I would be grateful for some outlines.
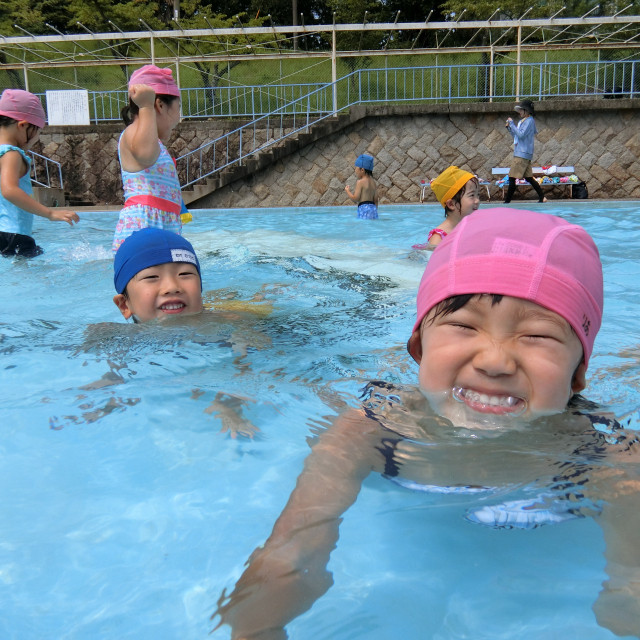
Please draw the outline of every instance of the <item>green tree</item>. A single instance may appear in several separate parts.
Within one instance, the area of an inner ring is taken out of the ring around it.
[[[213,13],[210,4],[206,4],[199,0],[182,0],[180,26],[185,29],[220,28],[230,28],[239,26],[238,18],[245,27],[260,26],[265,22],[266,17],[262,17],[247,19],[246,13],[240,13],[237,18]],[[239,34],[238,36],[225,37],[224,43],[212,36],[199,38],[195,41],[187,40],[180,40],[180,55],[201,56],[212,54],[223,54],[228,50],[232,51],[237,54],[240,47],[249,54],[253,52],[252,47],[271,43],[272,48],[277,49],[272,35],[252,35],[248,37]],[[238,59],[232,62],[211,60],[213,61],[197,61],[192,63],[199,73],[201,80],[201,86],[205,88],[205,107],[209,109],[214,107],[219,101],[219,88],[222,82],[232,68],[241,63]],[[178,44],[176,40],[176,53]]]

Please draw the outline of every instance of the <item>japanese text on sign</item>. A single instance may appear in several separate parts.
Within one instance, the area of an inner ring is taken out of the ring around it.
[[[90,125],[90,120],[88,94],[88,90],[63,90],[61,91],[46,91],[47,110],[48,122],[49,125]]]

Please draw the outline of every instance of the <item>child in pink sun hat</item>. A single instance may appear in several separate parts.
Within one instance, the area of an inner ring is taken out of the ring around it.
[[[116,252],[125,239],[135,231],[149,227],[160,228],[180,234],[182,227],[181,214],[184,210],[181,189],[175,165],[165,146],[173,130],[180,120],[180,91],[174,80],[170,69],[147,65],[133,72],[129,82],[130,104],[122,110],[122,117],[127,127],[119,139],[118,154],[121,166],[125,202],[117,224],[112,249]]]
[[[34,199],[30,175],[31,159],[27,153],[39,139],[41,130],[45,125],[46,117],[38,97],[26,91],[13,89],[6,89],[0,98],[0,254],[6,256],[35,257],[43,252],[32,237],[32,231],[34,214],[52,221],[64,221],[72,226],[79,221],[78,215],[71,211],[46,207]]]
[[[640,569],[637,562],[638,490],[637,470],[640,460],[638,437],[608,417],[592,413],[597,407],[580,397],[603,312],[603,274],[597,246],[584,229],[552,215],[500,208],[477,211],[463,219],[442,241],[428,263],[417,294],[417,316],[407,348],[419,366],[418,387],[382,381],[369,382],[357,398],[350,398],[342,382],[340,394],[331,385],[322,396],[338,414],[319,430],[294,489],[269,538],[253,552],[233,591],[219,597],[219,624],[230,624],[233,638],[286,638],[285,625],[312,607],[334,583],[326,565],[339,542],[340,524],[347,520],[363,522],[362,506],[356,515],[348,513],[369,474],[376,473],[395,485],[383,490],[375,480],[365,488],[390,506],[375,513],[378,533],[394,529],[388,545],[402,545],[404,534],[416,540],[438,506],[459,510],[460,532],[449,515],[447,536],[432,537],[437,528],[425,529],[428,555],[437,557],[445,538],[466,543],[481,533],[468,523],[498,529],[520,529],[510,543],[523,545],[520,557],[536,563],[528,532],[543,525],[557,525],[595,515],[604,529],[609,577],[594,607],[599,623],[621,635],[640,635]],[[420,593],[422,607],[429,608],[432,598],[455,599],[460,593],[448,593],[449,577],[438,561],[424,568],[435,588]],[[416,516],[395,507],[393,492],[416,491],[413,501]],[[501,543],[510,531],[497,532],[492,548],[498,572],[505,566]],[[377,555],[368,530],[363,530],[359,543],[362,556]],[[370,581],[387,580],[388,565],[382,559],[380,572],[372,564]],[[566,535],[580,536],[577,521]],[[488,582],[485,574],[476,589],[480,594]]]

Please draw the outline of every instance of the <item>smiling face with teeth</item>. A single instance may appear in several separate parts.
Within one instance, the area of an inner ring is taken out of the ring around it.
[[[126,320],[134,316],[140,323],[169,316],[197,314],[203,310],[200,276],[195,265],[181,262],[169,262],[144,269],[139,272],[128,282],[125,293],[116,295],[113,300]]]
[[[585,368],[581,342],[566,320],[554,312],[527,300],[506,296],[498,301],[490,295],[477,295],[461,308],[449,313],[438,313],[437,306],[429,312],[421,326],[421,354],[416,354],[420,366],[419,377],[420,387],[439,413],[452,419],[459,419],[461,406],[467,415],[484,414],[483,422],[489,422],[492,416],[513,417],[522,415],[526,418],[563,411],[573,393],[581,391],[585,385]]]

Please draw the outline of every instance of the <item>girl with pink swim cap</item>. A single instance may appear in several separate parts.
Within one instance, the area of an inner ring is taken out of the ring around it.
[[[45,207],[34,199],[30,175],[31,159],[25,152],[31,149],[39,139],[41,129],[45,126],[46,116],[38,97],[26,91],[11,89],[6,89],[0,98],[0,254],[6,256],[19,255],[25,257],[39,256],[43,251],[35,242],[32,236],[33,216],[37,215],[52,221],[62,221],[72,225],[80,221],[78,215],[71,211]]]
[[[580,397],[603,310],[603,270],[596,245],[584,229],[550,215],[501,208],[477,211],[466,218],[441,242],[428,263],[417,295],[417,316],[407,348],[419,367],[419,389],[380,381],[366,384],[358,401],[328,389],[323,397],[339,415],[318,435],[292,493],[268,540],[254,551],[232,593],[219,599],[220,623],[232,626],[232,638],[286,638],[285,625],[312,606],[333,584],[326,566],[339,538],[339,525],[368,475],[375,471],[400,487],[437,496],[439,501],[462,495],[469,509],[461,520],[498,529],[530,529],[596,514],[605,534],[609,577],[594,607],[600,624],[622,635],[640,634],[640,562],[627,560],[638,557],[637,529],[640,524],[638,466],[637,437],[606,417],[586,413],[596,406]],[[524,558],[527,552],[527,536],[520,536]],[[633,514],[625,520],[619,513],[625,508]],[[478,531],[468,527],[462,535],[473,536]],[[394,518],[392,506],[390,512],[377,517]],[[441,583],[435,569],[433,582]]]
[[[170,69],[147,65],[135,71],[131,76],[129,83],[130,104],[122,110],[122,116],[127,127],[119,139],[118,154],[121,166],[125,202],[116,227],[112,248],[114,253],[128,236],[140,229],[150,227],[159,228],[181,234],[182,225],[181,212],[185,211],[175,164],[164,145],[169,139],[173,130],[180,120],[180,91],[175,83]]]

